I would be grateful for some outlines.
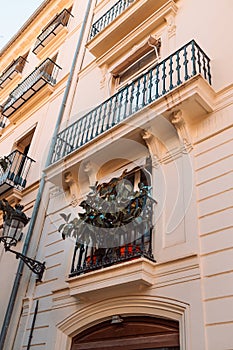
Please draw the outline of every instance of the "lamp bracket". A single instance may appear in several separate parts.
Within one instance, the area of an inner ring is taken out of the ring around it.
[[[38,281],[41,281],[45,268],[45,262],[42,263],[38,261],[28,257],[20,253],[9,248],[6,248],[5,246],[6,251],[9,251],[15,254],[16,255],[16,259],[18,259],[20,258],[29,268],[32,271],[36,274],[38,275]]]

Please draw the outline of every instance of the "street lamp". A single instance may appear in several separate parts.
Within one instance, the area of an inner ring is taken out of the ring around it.
[[[45,264],[38,261],[30,258],[16,251],[11,249],[12,246],[16,246],[17,242],[21,239],[22,234],[22,230],[30,220],[22,211],[24,207],[20,204],[16,204],[14,208],[9,204],[7,200],[3,199],[4,200],[0,200],[0,209],[3,213],[2,235],[0,238],[0,242],[3,242],[5,251],[9,251],[15,254],[17,259],[21,259],[29,268],[32,271],[38,275],[38,281],[41,281],[45,268]]]

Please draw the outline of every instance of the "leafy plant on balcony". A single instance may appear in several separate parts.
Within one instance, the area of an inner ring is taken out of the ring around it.
[[[67,214],[61,213],[60,215],[66,223],[61,224],[58,230],[62,234],[62,238],[70,237],[74,237],[80,242],[86,242],[88,245],[91,240],[95,244],[100,238],[100,228],[102,234],[108,233],[112,236],[116,233],[128,230],[128,225],[132,225],[134,227],[144,222],[148,222],[148,207],[151,207],[154,201],[149,194],[151,188],[143,183],[141,181],[138,185],[138,190],[134,191],[132,184],[128,180],[124,178],[125,172],[118,178],[113,178],[107,183],[98,184],[98,182],[93,186],[90,187],[91,191],[87,196],[86,200],[82,201],[80,205],[84,211],[83,213],[78,213],[78,217],[71,219],[71,214]]]

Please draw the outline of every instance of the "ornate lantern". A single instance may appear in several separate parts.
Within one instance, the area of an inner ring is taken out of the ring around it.
[[[41,280],[45,267],[45,263],[42,263],[36,260],[30,258],[18,252],[11,249],[12,246],[16,246],[17,242],[21,240],[22,234],[22,229],[26,226],[30,219],[22,211],[24,207],[20,204],[16,204],[14,208],[9,204],[7,200],[3,199],[4,200],[0,200],[0,209],[3,213],[3,217],[2,234],[0,238],[0,242],[3,242],[5,251],[9,251],[15,254],[17,259],[19,258],[24,261],[31,270],[38,275],[38,280]]]
[[[5,247],[15,246],[20,239],[22,234],[22,230],[30,220],[22,211],[23,207],[22,205],[16,204],[15,208],[14,208],[4,199],[0,201],[0,208],[3,212],[3,224],[2,237],[0,237],[0,240],[4,243]]]

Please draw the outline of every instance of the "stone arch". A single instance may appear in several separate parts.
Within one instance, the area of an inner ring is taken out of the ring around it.
[[[62,321],[57,326],[57,336],[55,346],[55,350],[70,350],[73,337],[91,327],[97,325],[97,324],[111,319],[113,315],[132,316],[151,316],[164,318],[180,322],[179,323],[180,343],[180,350],[184,350],[189,348],[189,328],[188,323],[189,305],[185,303],[169,298],[160,297],[132,295],[133,296],[124,296],[112,298],[91,304],[82,308]]]

